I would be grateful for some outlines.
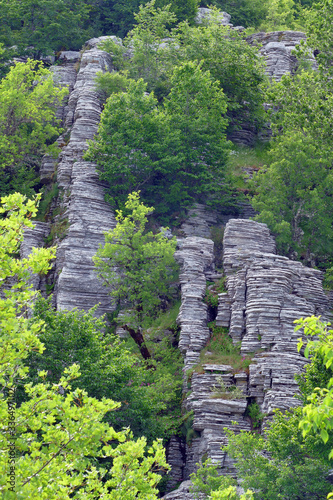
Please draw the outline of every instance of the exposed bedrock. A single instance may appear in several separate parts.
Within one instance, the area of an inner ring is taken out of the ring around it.
[[[207,326],[207,306],[203,301],[206,290],[206,273],[211,273],[213,270],[214,253],[213,255],[213,242],[209,239],[197,237],[189,237],[180,241],[180,249],[176,251],[175,258],[181,265],[180,281],[181,285],[181,305],[179,315],[177,320],[181,328],[179,348],[184,356],[185,371],[198,362],[201,350],[206,344],[209,338],[209,330]]]
[[[265,70],[266,74],[273,80],[280,81],[283,75],[290,73],[294,73],[298,66],[298,61],[296,57],[292,52],[302,40],[306,40],[306,34],[296,31],[278,31],[268,33],[262,32],[251,35],[246,38],[247,42],[252,45],[258,45],[260,54],[264,58],[266,67]],[[234,142],[248,146],[252,146],[257,138],[264,140],[269,140],[271,133],[269,126],[266,126],[258,133],[254,124],[248,123],[244,123],[239,130],[233,131],[229,138]],[[309,60],[315,69],[316,63],[315,59],[311,53],[309,53]]]
[[[20,259],[28,258],[32,252],[33,248],[39,248],[44,247],[45,243],[45,238],[49,235],[50,231],[50,224],[45,222],[35,221],[33,222],[34,228],[26,228],[24,232],[24,239],[21,244],[20,249]],[[41,288],[42,278],[39,274],[32,274],[30,277],[29,283],[35,291]]]
[[[115,227],[115,219],[112,210],[104,200],[104,189],[93,163],[83,160],[83,155],[87,148],[87,140],[92,139],[97,131],[102,105],[95,87],[95,79],[97,71],[104,71],[112,69],[111,57],[105,52],[97,48],[98,38],[88,42],[81,58],[77,75],[72,61],[78,62],[75,53],[65,53],[66,66],[60,73],[61,82],[68,83],[70,91],[69,99],[62,111],[64,123],[68,131],[68,140],[61,144],[62,148],[57,169],[57,181],[62,193],[59,221],[63,221],[66,227],[66,236],[58,243],[56,269],[57,280],[55,289],[56,305],[59,310],[76,308],[86,310],[99,303],[97,314],[102,314],[113,310],[108,291],[97,276],[92,259],[100,244],[104,244],[104,232]],[[73,75],[73,69],[75,73],[75,81]]]
[[[227,277],[228,294],[219,294],[219,313],[217,317],[217,324],[230,327],[229,332],[234,342],[241,341],[241,350],[243,354],[256,353],[250,368],[248,396],[255,397],[262,407],[263,411],[270,417],[274,408],[288,408],[297,404],[294,395],[297,391],[297,385],[294,379],[294,374],[300,371],[305,362],[304,358],[297,352],[297,343],[300,333],[294,331],[294,320],[311,315],[321,315],[325,318],[329,310],[329,301],[322,288],[322,272],[304,266],[300,263],[275,254],[275,245],[266,225],[254,221],[234,219],[228,222],[224,235],[224,270]]]
[[[207,457],[220,466],[221,474],[235,474],[233,463],[220,448],[228,443],[224,427],[238,432],[242,430],[251,430],[253,424],[246,411],[249,404],[256,402],[265,415],[264,424],[272,417],[274,409],[287,409],[298,405],[299,401],[294,397],[299,389],[293,375],[301,372],[306,362],[305,358],[297,352],[297,340],[301,333],[295,333],[293,321],[298,318],[314,314],[328,315],[329,302],[322,288],[322,273],[276,254],[275,242],[266,225],[246,219],[230,219],[226,226],[224,234],[224,271],[227,277],[227,293],[220,294],[216,325],[227,327],[234,343],[241,342],[241,354],[253,356],[249,369],[237,373],[231,365],[205,363],[200,353],[210,335],[207,326],[207,309],[202,301],[205,286],[204,278],[213,275],[212,241],[196,237],[186,238],[176,255],[181,265],[182,303],[179,318],[181,328],[180,347],[185,359],[185,371],[200,361],[195,371],[185,372],[184,384],[187,395],[184,404],[185,410],[193,412],[192,433],[186,444],[186,462],[184,466],[184,480],[188,479],[198,463]],[[193,500],[188,488],[189,483],[185,481],[179,490],[168,494],[167,500],[182,499]],[[225,395],[229,387],[237,391],[237,399],[226,399]]]

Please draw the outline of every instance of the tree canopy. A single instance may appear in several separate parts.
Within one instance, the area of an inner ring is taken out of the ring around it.
[[[65,88],[61,89],[55,85],[51,71],[43,67],[42,63],[30,59],[25,63],[17,63],[11,67],[7,76],[0,81],[0,188],[3,195],[15,191],[28,195],[34,194],[32,188],[36,180],[37,175],[35,171],[40,164],[42,155],[47,152],[57,155],[57,149],[53,143],[62,130],[55,114],[56,106],[60,104],[69,91]]]
[[[224,179],[228,145],[224,132],[228,123],[225,117],[226,99],[217,82],[213,79],[208,71],[203,71],[200,64],[189,62],[181,66],[175,67],[171,79],[171,90],[160,109],[154,94],[145,95],[146,85],[143,80],[129,81],[127,91],[111,95],[106,104],[95,141],[91,142],[86,158],[96,162],[102,178],[108,182],[108,198],[113,206],[122,208],[129,192],[140,189],[143,200],[155,207],[156,214],[162,218],[180,210],[195,200],[200,201],[201,197],[218,200]]]
[[[24,386],[29,399],[16,408],[15,391],[18,383],[23,384],[29,370],[23,363],[32,350],[43,352],[43,345],[38,336],[43,327],[41,319],[28,320],[27,310],[37,292],[31,290],[27,282],[31,272],[45,273],[50,267],[49,260],[55,256],[55,248],[45,249],[35,249],[27,259],[19,259],[16,255],[23,236],[24,227],[34,227],[30,219],[37,211],[34,201],[27,201],[20,193],[1,198],[0,241],[0,282],[2,295],[0,299],[0,324],[2,334],[0,338],[0,419],[1,423],[0,444],[2,452],[0,456],[0,489],[3,498],[25,499],[29,497],[45,499],[60,498],[95,498],[100,495],[107,499],[118,500],[137,498],[155,500],[157,496],[156,486],[160,479],[159,471],[168,469],[161,441],[156,441],[146,451],[146,440],[143,436],[134,442],[129,430],[117,432],[107,423],[101,421],[107,412],[116,410],[120,404],[105,398],[99,401],[80,389],[72,390],[70,382],[79,376],[79,366],[74,364],[66,369],[57,384],[50,384],[45,381],[47,371],[39,371],[40,382],[34,385],[29,383]],[[104,461],[104,466],[98,467],[98,458]]]

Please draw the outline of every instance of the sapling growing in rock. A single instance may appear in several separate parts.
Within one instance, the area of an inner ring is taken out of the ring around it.
[[[139,200],[139,192],[132,192],[128,197],[125,208],[129,215],[124,215],[123,211],[118,211],[116,216],[117,224],[114,229],[105,234],[105,245],[100,247],[94,259],[97,268],[100,275],[111,289],[111,296],[124,307],[118,317],[118,323],[128,332],[138,345],[142,355],[146,360],[151,357],[144,340],[142,329],[147,324],[148,320],[157,315],[162,301],[170,296],[169,284],[175,280],[177,267],[173,256],[176,246],[176,238],[168,239],[163,231],[153,235],[153,231],[146,232],[146,226],[148,222],[147,217],[154,209],[146,206]]]

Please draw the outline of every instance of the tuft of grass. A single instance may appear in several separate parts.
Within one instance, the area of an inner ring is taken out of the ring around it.
[[[268,161],[268,150],[269,146],[260,144],[253,148],[244,146],[234,145],[232,150],[230,151],[228,164],[229,168],[230,175],[237,177],[244,177],[244,169],[254,170],[253,172],[260,170]]]
[[[204,299],[204,301],[209,307],[216,308],[218,307],[218,293],[222,293],[227,291],[225,285],[226,281],[226,277],[224,275],[222,278],[215,283],[213,282],[208,282],[207,285],[206,293]]]
[[[200,363],[195,368],[196,373],[203,373],[203,364],[223,364],[232,366],[233,370],[233,373],[244,371],[248,372],[249,365],[251,364],[252,359],[252,355],[242,355],[240,352],[240,345],[234,345],[226,327],[217,327],[215,321],[208,324],[209,327],[212,333],[211,337],[206,346],[200,353]]]
[[[59,188],[57,183],[53,183],[50,189],[48,189],[44,190],[41,201],[40,202],[37,215],[36,220],[41,221],[46,221],[48,217],[50,214],[50,209],[53,199],[57,198],[59,194]]]
[[[210,397],[213,398],[218,398],[231,400],[242,399],[246,398],[246,396],[240,388],[235,385],[226,386],[223,380],[221,375],[217,379],[218,386],[214,385],[211,389],[212,393]]]
[[[176,331],[178,327],[176,321],[179,312],[180,306],[180,300],[178,300],[166,311],[162,313],[149,324],[149,330],[153,331],[156,334],[160,333],[166,330]]]

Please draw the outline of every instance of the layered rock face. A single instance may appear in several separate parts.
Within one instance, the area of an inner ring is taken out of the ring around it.
[[[287,73],[293,73],[297,66],[297,58],[291,53],[301,41],[306,39],[306,35],[302,32],[292,31],[277,31],[275,32],[266,33],[262,32],[254,34],[248,37],[247,40],[250,44],[259,45],[260,54],[264,57],[266,64],[266,74],[270,77],[278,81],[280,81],[283,75]]]
[[[50,224],[45,222],[34,221],[34,228],[26,228],[24,232],[24,239],[20,247],[20,259],[28,258],[31,253],[33,248],[39,248],[44,247],[45,243],[45,238],[49,235],[50,231]],[[33,289],[36,290],[43,288],[43,278],[38,274],[33,274],[30,278],[29,282]]]
[[[297,391],[297,385],[294,379],[294,374],[300,371],[305,362],[303,357],[297,352],[297,343],[300,333],[294,331],[294,320],[311,315],[327,315],[329,308],[329,301],[322,288],[322,272],[306,267],[299,263],[275,254],[275,244],[265,224],[247,220],[231,220],[227,225],[224,236],[224,270],[227,277],[227,285],[228,293],[219,295],[219,312],[217,319],[217,324],[230,327],[229,332],[234,342],[241,341],[241,352],[244,354],[261,352],[254,357],[250,369],[248,395],[255,398],[261,404],[262,410],[267,416],[271,416],[274,408],[287,409],[297,404],[294,395]],[[230,319],[226,311],[226,304],[229,305]]]
[[[252,424],[246,412],[249,403],[256,401],[269,420],[274,408],[289,408],[297,404],[294,394],[298,391],[293,375],[302,370],[305,361],[296,349],[298,334],[294,334],[293,321],[299,317],[314,314],[327,314],[328,302],[322,289],[320,273],[276,254],[275,243],[266,226],[246,219],[254,213],[248,206],[242,207],[244,219],[223,218],[197,204],[182,228],[185,238],[179,239],[179,247],[175,256],[181,266],[180,276],[182,303],[178,319],[181,329],[179,347],[184,357],[184,393],[190,391],[184,402],[184,411],[193,411],[192,435],[186,444],[173,437],[169,446],[169,460],[173,467],[173,484],[189,477],[204,456],[219,464],[222,473],[234,473],[233,464],[220,448],[228,442],[223,428],[251,430]],[[58,115],[63,121],[66,131],[57,141],[62,149],[59,161],[45,156],[40,177],[45,184],[54,180],[57,171],[57,181],[62,193],[55,222],[62,228],[64,239],[58,238],[57,262],[55,268],[55,304],[58,309],[87,309],[99,303],[97,315],[114,310],[107,291],[97,276],[92,259],[100,244],[104,243],[104,233],[115,226],[114,215],[104,199],[104,186],[99,180],[94,164],[83,159],[88,139],[92,139],[97,131],[102,107],[94,82],[97,71],[112,70],[112,61],[108,54],[97,48],[100,38],[88,42],[83,53],[64,52],[61,56],[64,64],[53,68],[59,83],[69,88],[69,98],[58,111]],[[249,370],[238,373],[228,364],[212,364],[199,357],[210,337],[208,322],[208,307],[203,301],[206,292],[207,280],[216,280],[222,277],[215,272],[213,243],[210,239],[210,229],[220,220],[227,224],[224,239],[224,271],[227,277],[227,293],[220,294],[216,324],[228,328],[234,343],[241,342],[241,352],[245,355],[254,354]],[[267,73],[278,81],[283,73],[294,70],[296,62],[290,51],[305,35],[295,32],[277,32],[268,34],[260,33],[249,38],[250,43],[262,42],[261,54],[267,59]],[[49,229],[49,224],[37,223],[37,231],[27,231],[22,249],[22,256],[27,256],[33,246],[42,246]],[[184,482],[178,491],[164,497],[169,500],[193,500],[189,490],[189,482]],[[237,399],[225,399],[222,388],[237,388]],[[245,142],[251,143],[255,133],[250,129]],[[41,286],[37,276],[32,279],[36,288]],[[192,371],[199,363],[200,369]],[[226,24],[230,19],[224,16]]]
[[[265,71],[268,76],[276,81],[280,81],[283,75],[289,73],[294,73],[298,65],[297,57],[291,53],[301,41],[306,39],[305,33],[294,31],[278,31],[268,33],[262,32],[251,35],[246,39],[249,44],[258,46],[259,52],[265,61]],[[257,132],[255,126],[244,122],[241,129],[233,132],[230,138],[232,141],[243,145],[252,146],[257,136]],[[271,133],[269,126],[263,128],[259,133],[259,139],[264,140],[269,140]],[[314,68],[316,64],[313,54],[309,54],[309,60]]]
[[[63,195],[60,205],[60,213],[56,223],[65,222],[67,236],[59,242],[57,251],[56,274],[57,279],[55,288],[56,306],[59,310],[76,308],[86,310],[99,303],[97,314],[102,314],[113,310],[107,290],[97,276],[92,259],[100,244],[104,244],[104,233],[115,226],[115,219],[112,210],[104,200],[104,188],[98,177],[94,164],[83,160],[83,155],[87,148],[87,140],[92,139],[97,132],[102,106],[99,96],[95,88],[95,78],[98,71],[112,70],[111,58],[107,53],[97,48],[100,39],[94,39],[88,42],[82,56],[77,53],[63,53],[65,65],[61,70],[55,69],[56,73],[62,84],[68,84],[70,92],[68,103],[59,111],[67,128],[68,142],[62,144],[62,149],[57,167],[57,181]],[[44,166],[44,178],[50,175],[50,164]],[[76,75],[75,65],[78,61],[80,55],[79,70]]]
[[[299,405],[298,400],[294,397],[299,389],[293,375],[301,372],[306,362],[305,358],[297,351],[297,340],[301,333],[294,333],[293,320],[314,314],[325,316],[329,309],[329,302],[322,288],[322,273],[276,254],[275,242],[266,225],[246,219],[230,219],[226,226],[224,236],[224,272],[227,278],[227,292],[219,294],[219,300],[216,324],[229,329],[229,333],[234,343],[241,342],[241,355],[252,357],[249,369],[237,372],[231,365],[207,363],[199,354],[210,336],[207,326],[207,306],[201,302],[204,294],[204,278],[214,279],[214,274],[211,241],[193,237],[186,238],[176,256],[181,264],[182,304],[179,317],[181,327],[180,346],[185,362],[185,374],[184,383],[189,391],[184,405],[187,411],[193,411],[193,438],[186,446],[186,463],[184,467],[184,479],[188,479],[190,473],[196,469],[196,464],[207,457],[220,466],[222,474],[236,473],[232,462],[220,448],[228,443],[224,428],[238,432],[242,430],[251,430],[253,424],[247,413],[248,405],[256,402],[265,415],[263,426],[273,415],[273,410],[278,408],[283,410]],[[166,498],[170,500],[181,498],[193,500],[186,481],[180,490],[170,493]],[[238,390],[235,399],[226,397],[228,389]],[[201,362],[193,373],[187,371],[196,363]]]

